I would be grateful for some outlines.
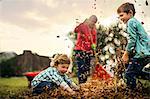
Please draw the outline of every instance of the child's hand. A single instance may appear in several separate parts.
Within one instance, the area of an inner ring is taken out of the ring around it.
[[[69,87],[65,89],[70,93],[73,93],[73,90]]]
[[[73,91],[72,90],[71,95],[75,95],[75,93],[77,92]]]
[[[75,86],[73,90],[75,91],[79,91],[80,87],[78,86],[76,86],[76,88]]]
[[[96,50],[96,44],[93,43],[91,46],[92,49],[95,50]]]
[[[75,90],[76,91],[80,89],[79,85],[78,87],[73,81],[72,84],[73,90]]]
[[[129,52],[125,51],[122,57],[123,62],[126,63],[130,60],[129,59],[128,53]]]
[[[65,89],[72,95],[75,95],[75,91],[74,91],[70,88]]]

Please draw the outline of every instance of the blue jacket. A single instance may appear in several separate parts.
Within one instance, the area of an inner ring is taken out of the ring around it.
[[[142,58],[146,56],[150,55],[150,38],[148,38],[148,35],[145,31],[142,25],[138,20],[133,17],[129,19],[127,23],[127,32],[129,36],[128,39],[128,43],[126,47],[126,50],[130,53],[134,50],[135,50],[135,54],[133,58]]]

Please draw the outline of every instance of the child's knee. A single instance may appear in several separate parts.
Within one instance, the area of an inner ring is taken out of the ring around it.
[[[43,88],[33,88],[32,94],[34,95],[35,94],[41,94],[43,92]]]

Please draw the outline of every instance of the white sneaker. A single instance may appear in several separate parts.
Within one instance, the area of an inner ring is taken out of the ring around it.
[[[147,65],[143,67],[142,71],[145,72],[146,72],[150,73],[150,63],[147,64]]]

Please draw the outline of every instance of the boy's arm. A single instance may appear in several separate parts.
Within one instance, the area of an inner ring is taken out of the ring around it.
[[[126,52],[127,50],[128,54],[132,53],[132,52],[135,48],[136,44],[136,41],[137,37],[136,39],[137,33],[137,23],[134,21],[132,20],[128,22],[127,29],[128,35],[129,33],[128,43],[126,47]]]
[[[53,75],[50,76],[52,81],[65,90],[66,90],[71,93],[74,91],[70,88],[70,87],[60,75],[56,72],[54,72]]]
[[[65,74],[65,79],[68,84],[72,87],[73,87],[74,90],[79,90],[79,87],[66,75]]]
[[[94,28],[92,33],[94,34],[91,34],[92,39],[91,37],[91,43],[92,43],[91,47],[95,52],[97,45],[97,33],[96,28]]]
[[[97,31],[95,27],[94,32],[93,39],[93,43],[97,44]]]
[[[68,85],[66,82],[62,82],[60,85],[60,87],[69,92],[72,93],[73,91]]]
[[[137,25],[136,27],[137,23],[133,20],[129,20],[127,26],[127,31],[129,35],[128,40],[127,47],[126,45],[126,50],[123,55],[122,58],[123,62],[126,63],[129,61],[129,55],[133,53],[134,48],[135,50],[136,42],[137,37],[136,39],[137,33],[136,34],[137,30]]]

